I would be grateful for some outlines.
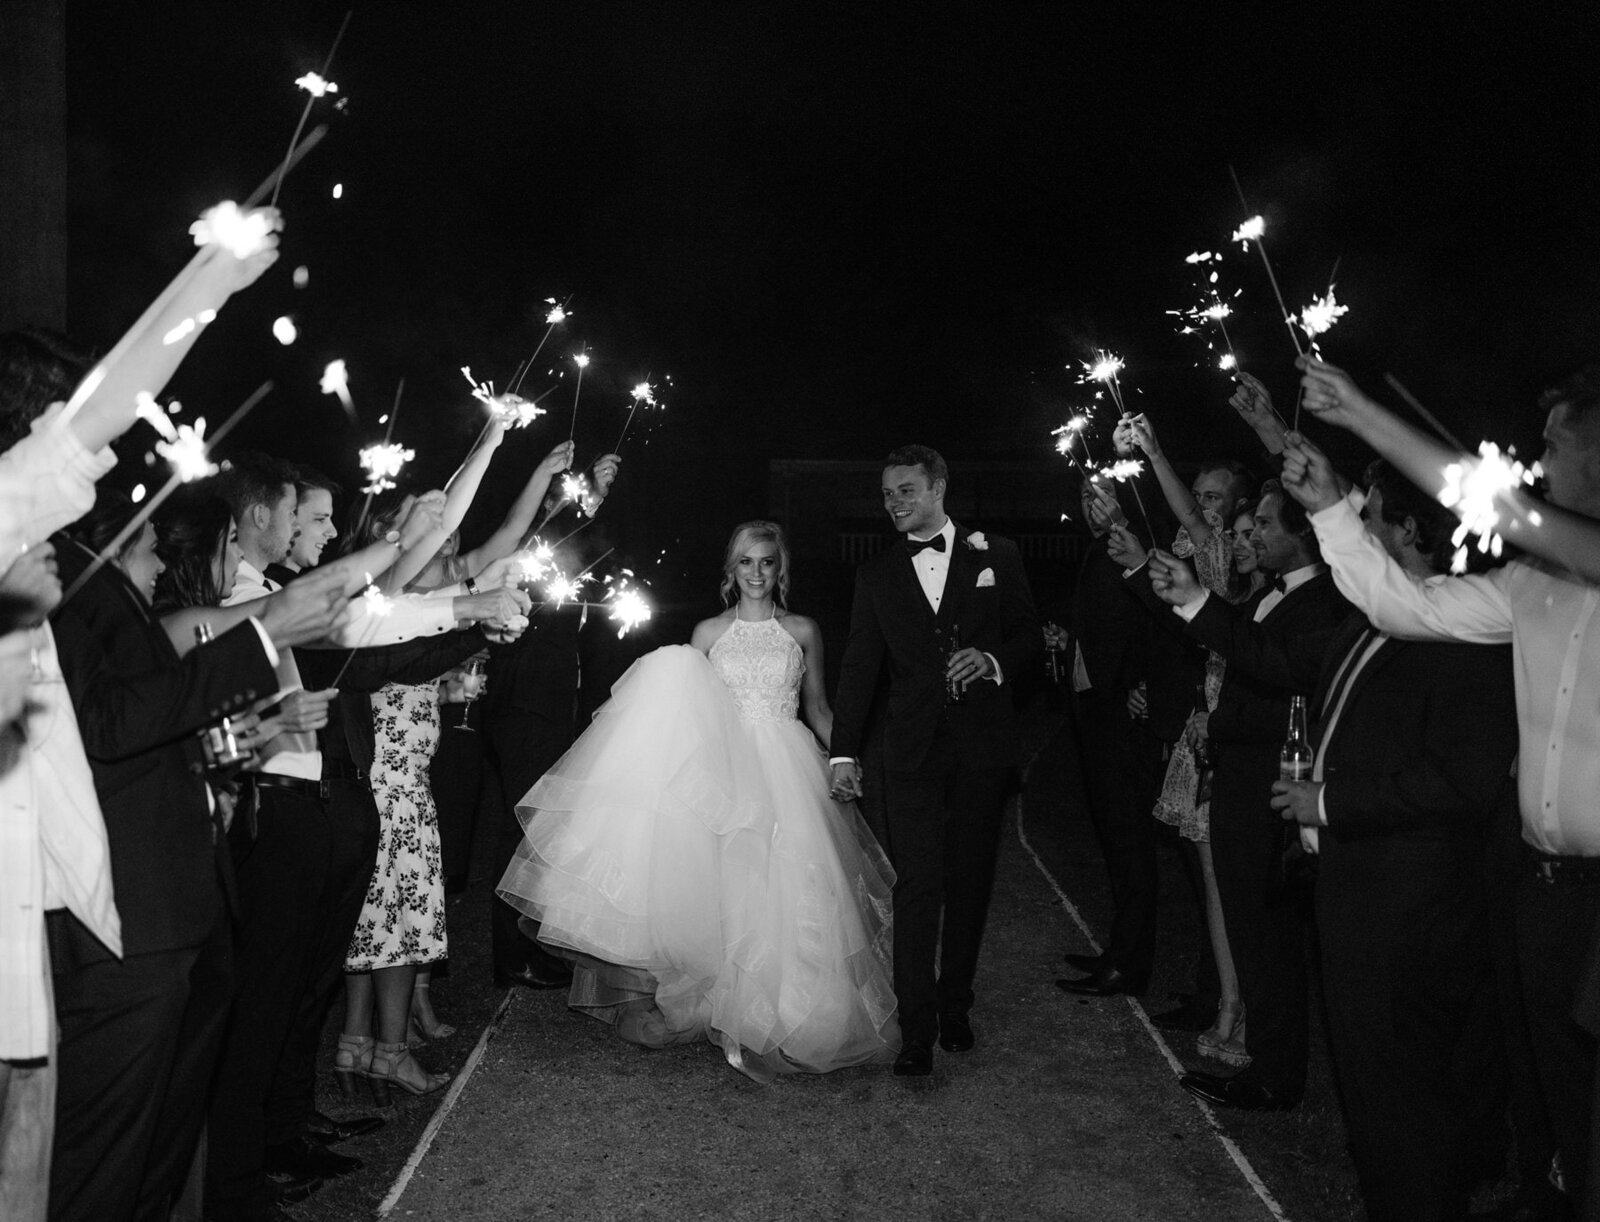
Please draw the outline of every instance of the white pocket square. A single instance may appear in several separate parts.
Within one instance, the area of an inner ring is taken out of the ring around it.
[[[994,572],[992,568],[984,568],[977,577],[976,587],[981,588],[988,587],[992,587],[996,584]]]

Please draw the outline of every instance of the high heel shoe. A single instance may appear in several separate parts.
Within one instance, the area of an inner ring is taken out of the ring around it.
[[[1213,1026],[1196,1037],[1197,1051],[1202,1055],[1241,1069],[1249,1065],[1252,1059],[1246,1047],[1246,1009],[1241,1002],[1236,1012],[1219,1005],[1217,1021]]]
[[[418,1033],[419,1038],[410,1038],[408,1033],[408,1044],[414,1048],[426,1046],[429,1041],[451,1038],[457,1030],[455,1026],[439,1021],[432,1010],[430,986],[428,982],[419,981],[414,984],[409,1017],[410,1027]]]
[[[377,1042],[375,1046],[367,1075],[374,1101],[380,1108],[391,1105],[390,1087],[395,1086],[415,1096],[425,1095],[441,1089],[451,1081],[452,1074],[427,1072],[415,1058],[407,1044]]]
[[[342,1097],[347,1103],[355,1101],[369,1075],[374,1055],[375,1039],[369,1036],[353,1036],[341,1034],[338,1039],[333,1072]]]

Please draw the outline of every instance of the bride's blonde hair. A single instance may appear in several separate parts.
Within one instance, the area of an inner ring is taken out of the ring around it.
[[[725,605],[732,605],[736,586],[735,573],[738,561],[750,544],[758,542],[775,543],[778,562],[778,587],[775,600],[778,607],[787,610],[787,598],[790,582],[790,558],[783,530],[777,523],[763,520],[754,520],[740,524],[734,529],[725,554],[720,592]]]

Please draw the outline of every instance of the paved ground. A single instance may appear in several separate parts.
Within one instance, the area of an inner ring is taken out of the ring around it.
[[[566,1011],[561,995],[519,992],[389,1216],[414,1219],[591,1218],[840,1218],[1267,1219],[1272,1216],[1225,1151],[1126,1001],[1071,1001],[1053,986],[1062,950],[1087,946],[1018,832],[1058,876],[1085,869],[1085,830],[1063,795],[1063,772],[1054,749],[1045,752],[1007,821],[974,1019],[980,1047],[962,1058],[939,1054],[931,1087],[912,1086],[879,1067],[756,1085],[729,1068],[709,1044],[652,1053],[620,1043],[604,1026]],[[302,1207],[305,1217],[347,1216],[337,1203],[359,1187],[353,1176]],[[426,1123],[433,1101],[409,1101],[391,1124],[390,1142]],[[1034,722],[1034,743],[1045,745],[1060,723],[1045,717]],[[465,1033],[451,1042],[459,1059],[469,1046]],[[362,1214],[376,1204],[369,1180]]]

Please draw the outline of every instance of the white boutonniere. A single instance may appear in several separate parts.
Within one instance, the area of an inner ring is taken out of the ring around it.
[[[989,545],[983,533],[974,531],[970,533],[965,540],[967,546],[973,550],[982,551],[988,550]]]
[[[994,587],[996,583],[995,575],[992,568],[984,568],[977,577],[976,588]]]

